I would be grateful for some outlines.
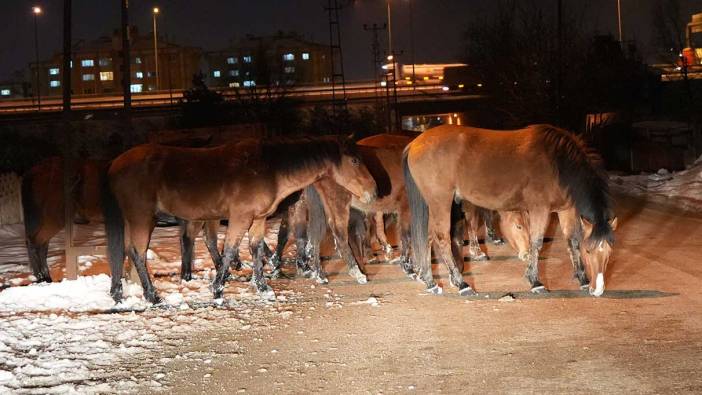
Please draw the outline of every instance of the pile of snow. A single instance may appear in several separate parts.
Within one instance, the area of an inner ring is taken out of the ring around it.
[[[0,292],[0,312],[43,311],[65,310],[73,312],[104,311],[113,308],[115,304],[109,293],[111,278],[104,274],[80,277],[76,280],[65,280],[58,283],[44,284],[34,284],[22,287],[12,287]],[[117,307],[127,309],[142,309],[148,306],[142,296],[143,292],[140,285],[124,281],[124,301]]]
[[[691,167],[686,170],[675,173],[671,173],[665,169],[660,169],[657,173],[631,176],[610,176],[610,183],[613,189],[622,193],[638,195],[649,195],[653,196],[664,197],[677,206],[687,209],[696,210],[702,209],[702,156],[695,161]]]

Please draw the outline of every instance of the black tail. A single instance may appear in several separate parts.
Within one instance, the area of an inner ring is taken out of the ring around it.
[[[405,184],[408,197],[411,214],[411,231],[412,259],[416,267],[420,269],[420,275],[426,275],[431,272],[430,255],[428,239],[428,222],[429,218],[428,207],[415,182],[408,166],[408,154],[405,150],[402,161]]]
[[[35,237],[39,229],[41,222],[40,210],[35,204],[33,197],[33,191],[32,187],[33,179],[31,172],[29,172],[22,178],[21,185],[21,198],[25,231],[25,240],[31,269],[38,282],[51,282],[47,261],[48,245],[48,240],[38,243]]]
[[[109,178],[107,175],[103,178],[102,185],[102,206],[105,223],[105,228],[107,240],[107,253],[112,275],[113,291],[116,284],[121,280],[123,269],[125,253],[124,230],[124,221],[121,210],[109,184]]]

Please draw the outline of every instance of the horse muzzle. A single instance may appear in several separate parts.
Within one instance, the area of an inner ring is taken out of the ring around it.
[[[589,288],[589,292],[591,296],[600,297],[604,292],[605,286],[604,281],[604,277],[603,273],[598,273],[595,284],[596,285],[595,289]]]

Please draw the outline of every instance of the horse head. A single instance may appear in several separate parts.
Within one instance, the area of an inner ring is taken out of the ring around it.
[[[607,222],[605,231],[596,232],[595,225],[583,217],[580,218],[583,234],[583,241],[580,245],[580,252],[583,260],[590,280],[589,293],[594,296],[598,297],[603,294],[605,287],[605,280],[604,275],[611,255],[613,242],[612,232],[616,229],[618,223],[616,216]]]
[[[371,203],[377,196],[377,187],[374,179],[361,159],[357,151],[354,143],[349,140],[341,142],[341,157],[338,165],[334,166],[332,170],[332,177],[338,184],[342,186],[364,203]]]
[[[518,211],[505,211],[500,213],[500,228],[511,247],[517,251],[519,259],[523,261],[527,261],[530,249],[530,238],[528,226],[522,212]]]

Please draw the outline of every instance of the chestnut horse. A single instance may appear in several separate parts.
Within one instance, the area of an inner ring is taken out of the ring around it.
[[[263,237],[266,218],[275,212],[278,204],[290,194],[324,177],[330,178],[364,201],[372,201],[377,193],[375,183],[352,146],[336,138],[319,138],[282,141],[245,140],[213,148],[180,148],[148,144],[134,147],[116,158],[108,170],[109,188],[103,188],[106,229],[108,238],[108,256],[112,271],[111,295],[118,304],[122,298],[122,277],[125,249],[134,263],[142,283],[145,298],[154,304],[160,300],[153,285],[145,264],[148,245],[154,225],[154,215],[161,211],[188,221],[212,221],[227,217],[229,222],[224,245],[223,258],[213,282],[214,299],[219,299],[223,296],[225,274],[238,252],[239,243],[245,232],[249,231],[251,253],[254,258],[252,282],[264,297],[271,298],[274,294],[262,274]]]
[[[526,276],[534,293],[548,292],[539,279],[538,256],[551,212],[557,212],[563,228],[568,229],[570,249],[578,248],[580,255],[571,250],[575,273],[582,286],[590,282],[583,269],[582,256],[590,278],[596,278],[595,284],[590,283],[589,290],[592,295],[599,296],[604,292],[604,274],[612,249],[616,219],[611,216],[611,205],[607,181],[599,156],[587,148],[581,140],[568,132],[548,125],[536,125],[513,131],[497,131],[451,125],[444,125],[426,131],[407,147],[403,159],[403,166],[412,215],[412,248],[414,260],[420,269],[420,275],[429,292],[438,293],[442,289],[434,283],[428,252],[429,242],[433,242],[438,254],[449,269],[451,284],[458,287],[460,295],[476,294],[464,280],[451,253],[450,222],[452,202],[467,200],[473,204],[493,210],[527,212],[531,246]]]

